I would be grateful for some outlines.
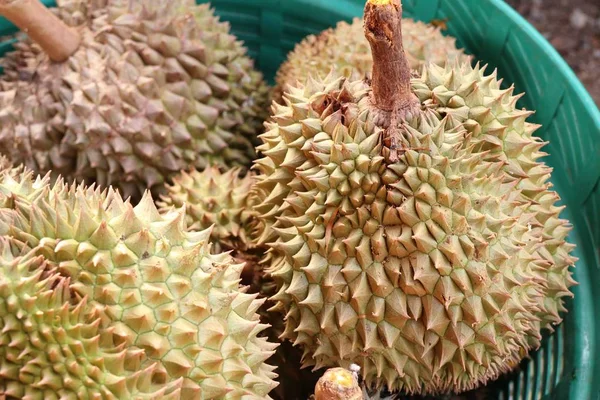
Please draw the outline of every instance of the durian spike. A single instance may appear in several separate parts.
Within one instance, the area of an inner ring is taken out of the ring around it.
[[[78,48],[81,42],[81,35],[74,29],[69,27],[55,15],[38,0],[0,0],[0,14],[10,21],[24,32],[33,40],[39,44],[48,55],[50,59],[56,62],[62,62],[69,58]]]
[[[342,368],[332,368],[327,370],[317,383],[315,387],[315,400],[362,400],[363,398],[361,389],[355,376],[349,370]]]
[[[411,70],[402,44],[402,6],[400,0],[367,0],[364,11],[364,24],[365,36],[370,45],[373,58],[372,79],[372,105],[382,112],[381,126],[388,127],[393,121],[406,119],[419,111],[419,100],[412,91],[410,82],[411,78]]]

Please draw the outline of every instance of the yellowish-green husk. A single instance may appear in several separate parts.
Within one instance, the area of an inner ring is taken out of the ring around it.
[[[253,248],[253,232],[258,229],[258,219],[256,213],[252,209],[253,197],[249,195],[254,181],[252,173],[240,178],[240,168],[234,168],[223,172],[212,166],[202,171],[195,170],[185,171],[173,178],[173,183],[166,186],[165,192],[157,203],[161,212],[167,212],[171,209],[185,207],[186,211],[186,222],[189,229],[194,230],[204,230],[212,227],[212,241],[220,246],[225,250],[234,250],[246,252]]]
[[[101,326],[99,317],[86,298],[75,298],[71,291],[69,278],[62,275],[57,271],[57,265],[36,254],[35,250],[21,251],[19,245],[9,238],[0,237],[0,347],[0,394],[10,399],[30,399],[34,400],[66,398],[143,399],[160,399],[179,400],[183,379],[176,379],[164,384],[151,383],[150,377],[157,372],[157,362],[148,362],[143,350],[134,346],[125,347],[114,342],[113,329]]]
[[[0,184],[0,208],[1,233],[15,238],[24,248],[32,250],[56,266],[57,273],[69,282],[69,288],[74,299],[86,298],[90,308],[96,313],[101,328],[110,330],[113,342],[125,349],[135,348],[142,349],[148,362],[156,365],[146,379],[147,383],[170,385],[182,378],[181,399],[269,399],[268,393],[276,386],[274,368],[265,362],[278,346],[258,336],[269,325],[261,324],[256,311],[264,301],[246,292],[239,284],[243,265],[235,262],[229,254],[211,252],[210,229],[194,232],[185,229],[185,209],[174,209],[161,216],[148,192],[135,208],[112,189],[101,190],[93,187],[67,185],[60,181],[50,186],[48,178],[34,180],[30,172],[10,175],[7,171],[2,177]]]
[[[551,170],[539,160],[544,143],[532,135],[538,127],[526,121],[531,112],[517,109],[513,88],[502,90],[496,76],[467,63],[451,63],[445,67],[426,65],[421,76],[413,79],[410,87],[420,100],[421,113],[397,124],[398,161],[391,161],[389,149],[380,141],[384,130],[375,123],[368,81],[347,79],[334,73],[323,79],[313,77],[288,91],[285,104],[275,104],[259,149],[265,155],[255,163],[259,172],[257,190],[268,195],[256,208],[267,227],[261,241],[269,245],[268,271],[278,283],[279,292],[271,299],[279,303],[272,309],[286,314],[284,337],[304,349],[304,365],[318,367],[359,365],[368,386],[421,394],[469,391],[510,370],[541,342],[541,330],[561,323],[565,296],[571,296],[573,246],[565,240],[571,228],[568,222],[559,218],[558,197],[548,181]]]

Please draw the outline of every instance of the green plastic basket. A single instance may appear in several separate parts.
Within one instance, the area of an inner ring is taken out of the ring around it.
[[[595,300],[600,302],[600,279],[600,111],[573,72],[555,50],[527,21],[501,0],[403,0],[405,16],[428,22],[434,19],[447,19],[448,33],[458,39],[458,44],[479,60],[497,69],[505,85],[515,84],[516,92],[526,92],[519,105],[536,112],[530,120],[543,126],[536,133],[551,143],[544,150],[550,154],[545,161],[554,168],[552,182],[567,207],[563,215],[575,225],[569,240],[578,245],[575,254],[579,259],[575,269],[575,278],[580,284],[574,288],[575,298],[567,304],[569,312],[555,333],[546,337],[542,347],[521,364],[518,370],[492,384],[492,397],[504,400],[549,399],[591,400],[600,399],[600,304],[596,305]],[[222,19],[230,22],[234,33],[248,46],[250,55],[271,82],[278,67],[295,44],[308,34],[319,32],[341,20],[350,21],[353,17],[362,15],[364,0],[211,0],[212,4]],[[0,18],[0,36],[14,32],[14,27]],[[10,48],[10,42],[0,43],[0,55]],[[46,5],[54,5],[54,1],[44,0]]]

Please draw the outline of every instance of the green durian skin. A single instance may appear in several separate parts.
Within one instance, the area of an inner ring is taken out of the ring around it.
[[[76,298],[87,298],[102,328],[110,330],[112,341],[126,349],[140,349],[149,362],[157,365],[147,377],[148,383],[170,385],[181,380],[181,400],[236,399],[269,399],[268,393],[276,386],[274,368],[265,362],[278,346],[257,335],[269,326],[260,323],[257,310],[263,302],[239,285],[243,265],[235,262],[227,253],[212,253],[211,229],[194,232],[185,229],[185,209],[174,209],[162,215],[158,211],[148,191],[135,208],[112,188],[103,190],[83,185],[68,185],[61,181],[41,185],[27,172],[21,175],[3,175],[0,184],[0,218],[2,231],[54,264],[59,274],[70,282],[69,289]],[[10,188],[21,188],[19,194]],[[16,182],[31,180],[29,184]]]
[[[183,171],[173,179],[173,183],[166,186],[165,192],[157,203],[160,212],[168,212],[169,209],[186,207],[186,222],[189,230],[203,230],[213,227],[211,240],[223,250],[250,251],[253,247],[253,238],[256,234],[258,220],[256,213],[252,211],[251,189],[254,182],[253,174],[241,175],[242,170],[238,168],[222,171],[217,167],[212,166],[202,171],[195,170]]]
[[[263,263],[259,262],[264,250],[264,246],[256,246],[254,241],[262,230],[257,213],[251,208],[262,200],[253,191],[254,175],[239,176],[239,170],[233,169],[223,172],[214,166],[201,171],[193,170],[183,172],[173,179],[173,184],[167,186],[165,193],[157,204],[161,213],[167,213],[173,209],[186,207],[186,221],[188,229],[197,231],[207,229],[213,226],[211,239],[218,249],[231,251],[235,259],[246,264],[242,276],[242,283],[249,286],[248,293],[258,293],[261,298],[267,298],[276,293],[275,283],[263,270]],[[275,304],[267,300],[258,310],[262,323],[271,325],[259,334],[271,342],[280,344],[274,353],[266,362],[277,367],[279,385],[271,392],[272,398],[280,400],[303,400],[309,397],[318,378],[318,374],[307,369],[300,369],[301,350],[292,346],[289,342],[280,342],[278,338],[284,332],[283,315],[266,311]]]
[[[145,359],[143,350],[134,347],[124,348],[113,342],[110,329],[103,329],[100,325],[100,320],[90,307],[86,298],[74,300],[69,285],[69,279],[57,272],[56,267],[32,250],[22,251],[19,244],[6,237],[0,237],[0,371],[0,392],[9,399],[67,399],[88,398],[119,399],[127,398],[144,399],[162,398],[170,400],[179,400],[182,380],[175,380],[165,385],[152,384],[148,379],[156,370],[156,363],[141,366]]]
[[[208,4],[196,5],[193,0],[144,0],[130,4],[119,0],[62,0],[55,11],[65,22],[78,30],[82,37],[82,43],[77,51],[64,63],[52,63],[36,44],[27,39],[17,43],[15,51],[7,54],[2,61],[4,73],[0,79],[0,153],[7,155],[16,164],[23,163],[37,173],[52,172],[54,180],[59,176],[68,181],[117,188],[126,196],[138,201],[147,188],[157,195],[168,181],[182,170],[192,167],[201,170],[211,165],[227,168],[248,168],[256,156],[255,147],[259,142],[257,137],[268,114],[269,88],[246,53],[246,49],[230,32],[228,24],[219,21]]]
[[[161,213],[167,213],[173,209],[186,207],[186,223],[189,230],[200,231],[213,227],[211,237],[216,249],[231,251],[234,258],[245,265],[241,283],[248,285],[248,293],[258,293],[260,298],[268,298],[277,292],[276,287],[272,279],[266,274],[260,261],[264,251],[264,246],[257,246],[255,240],[260,235],[262,227],[253,206],[259,204],[261,200],[254,191],[254,176],[250,174],[240,177],[239,170],[233,169],[223,172],[213,166],[202,171],[192,170],[183,172],[173,179],[173,184],[167,186],[165,193],[157,204]],[[267,300],[258,310],[261,322],[270,326],[259,334],[271,342],[279,344],[273,355],[266,362],[277,367],[278,385],[270,394],[275,400],[305,400],[311,395],[319,375],[307,369],[301,369],[302,351],[286,341],[280,342],[279,337],[285,329],[283,315],[266,311],[275,304]]]
[[[516,109],[513,88],[501,90],[495,73],[486,75],[484,69],[459,62],[442,67],[430,64],[410,84],[421,103],[421,113],[393,126],[398,147],[393,154],[377,123],[383,114],[372,106],[368,81],[348,79],[334,73],[322,79],[314,78],[289,89],[282,104],[275,104],[259,149],[265,156],[257,161],[257,191],[267,196],[255,207],[267,227],[261,241],[269,246],[267,272],[276,280],[278,291],[270,300],[278,303],[270,310],[285,314],[285,330],[282,336],[304,350],[303,364],[317,368],[358,364],[367,386],[412,394],[438,394],[465,391],[480,387],[515,367],[532,350],[540,346],[541,332],[561,322],[565,296],[572,296],[573,245],[565,241],[572,226],[558,216],[563,208],[556,205],[559,198],[548,183],[551,169],[539,161],[544,143],[532,135],[538,127],[525,121],[531,112]]]

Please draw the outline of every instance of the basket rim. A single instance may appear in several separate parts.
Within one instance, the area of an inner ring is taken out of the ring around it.
[[[504,0],[488,0],[498,7],[501,12],[505,13],[514,21],[519,23],[520,27],[524,29],[526,34],[535,40],[541,48],[550,59],[558,68],[570,87],[574,88],[577,95],[583,100],[583,104],[595,123],[596,127],[600,130],[600,110],[589,92],[585,87],[572,68],[551,43],[528,21]]]

